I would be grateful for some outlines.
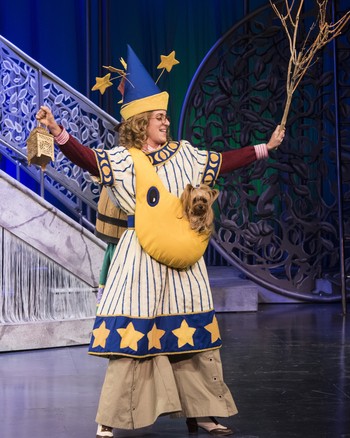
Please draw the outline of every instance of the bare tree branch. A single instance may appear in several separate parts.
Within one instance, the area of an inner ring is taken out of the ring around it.
[[[317,21],[312,24],[304,41],[300,44],[301,48],[297,50],[298,42],[299,21],[302,9],[304,4],[304,0],[300,0],[299,4],[296,8],[296,0],[284,0],[285,13],[281,12],[273,2],[269,0],[272,7],[275,13],[280,20],[287,37],[289,43],[290,53],[290,59],[288,65],[286,84],[286,89],[287,95],[285,107],[281,123],[281,128],[285,127],[293,94],[297,88],[305,74],[312,64],[316,62],[315,57],[317,51],[318,51],[328,43],[341,34],[341,31],[348,22],[350,18],[350,10],[345,13],[344,16],[334,23],[328,23],[326,17],[328,0],[317,0],[319,11]],[[316,36],[313,35],[317,32]]]

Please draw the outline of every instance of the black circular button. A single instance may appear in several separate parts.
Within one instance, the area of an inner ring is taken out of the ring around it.
[[[160,196],[159,192],[157,188],[152,186],[148,191],[147,194],[147,201],[150,206],[153,207],[157,205],[159,201]]]

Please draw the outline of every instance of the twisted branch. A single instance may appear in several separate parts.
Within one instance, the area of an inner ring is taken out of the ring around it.
[[[328,0],[317,0],[319,11],[317,21],[312,24],[309,30],[307,37],[301,45],[301,50],[297,50],[299,24],[301,11],[305,0],[300,0],[299,4],[296,8],[296,0],[285,0],[284,4],[286,13],[282,13],[271,0],[269,0],[272,7],[281,22],[288,39],[291,54],[288,66],[286,84],[286,90],[287,94],[286,103],[281,123],[281,128],[285,127],[293,94],[297,88],[305,74],[314,61],[316,52],[318,51],[333,39],[340,35],[342,30],[350,18],[350,10],[345,13],[336,23],[328,23],[326,20],[326,15]],[[318,26],[318,32],[314,38],[313,42],[310,41]]]

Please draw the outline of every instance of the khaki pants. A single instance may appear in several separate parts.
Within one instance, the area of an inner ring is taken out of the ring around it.
[[[223,380],[222,367],[219,350],[212,350],[201,353],[163,356],[158,356],[147,359],[118,358],[110,360],[102,389],[96,418],[96,422],[111,427],[123,429],[134,429],[148,426],[156,421],[157,417],[163,414],[180,414],[186,417],[199,417],[208,416],[227,417],[238,412],[230,392]]]

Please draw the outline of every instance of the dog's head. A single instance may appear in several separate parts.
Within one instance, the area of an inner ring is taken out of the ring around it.
[[[192,228],[200,232],[210,230],[213,219],[212,205],[219,195],[219,191],[215,189],[211,189],[209,186],[202,184],[196,189],[192,185],[188,184],[181,196],[181,200],[183,205],[183,210],[185,215],[189,220]]]

